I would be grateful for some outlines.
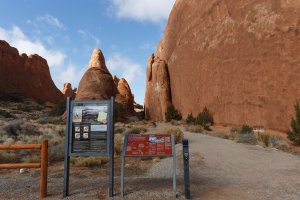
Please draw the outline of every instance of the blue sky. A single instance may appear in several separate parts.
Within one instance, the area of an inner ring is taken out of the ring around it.
[[[57,87],[61,89],[63,83],[68,82],[72,83],[72,87],[77,87],[80,80],[87,67],[89,60],[94,48],[100,48],[103,52],[106,59],[106,63],[111,73],[119,77],[123,77],[127,79],[135,96],[135,100],[143,105],[145,89],[145,71],[148,57],[155,52],[156,45],[163,36],[163,33],[169,13],[175,1],[176,0],[80,0],[45,0],[41,1],[35,0],[1,0],[0,5],[0,40],[5,40],[18,49],[20,53],[24,53],[31,54],[36,53],[47,59],[52,77]]]

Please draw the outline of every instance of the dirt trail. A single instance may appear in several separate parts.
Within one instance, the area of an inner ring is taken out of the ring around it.
[[[185,133],[185,137],[189,139],[190,143],[190,152],[191,164],[190,168],[191,174],[191,189],[192,199],[211,200],[283,200],[296,200],[300,199],[300,156],[282,152],[274,149],[268,149],[257,146],[236,143],[232,141],[199,134]],[[169,164],[171,160],[166,159],[154,166],[149,172],[161,172]],[[180,158],[178,173],[179,178],[182,177],[181,156]],[[180,147],[177,150],[179,155],[182,156]]]
[[[300,200],[300,156],[282,152],[274,149],[267,149],[257,146],[238,144],[232,141],[209,136],[207,135],[195,134],[186,132],[184,136],[190,140],[190,156],[191,188],[192,199],[212,200]],[[124,199],[139,199],[144,200],[151,199],[172,199],[172,158],[167,158],[153,164],[146,175],[140,175],[137,177],[125,177],[125,189],[126,195]],[[0,171],[0,199],[38,199],[39,183],[39,170],[33,170],[28,173],[20,175],[17,171]],[[106,174],[100,175],[98,170],[83,169],[72,171],[70,179],[70,190],[71,196],[67,199],[106,199],[107,189],[107,178]],[[45,199],[62,199],[63,165],[59,164],[50,167],[48,183],[48,192],[49,196]],[[177,157],[177,182],[178,200],[184,199],[183,192],[182,158],[181,145],[176,145]],[[116,197],[113,199],[120,199],[120,177],[116,173],[115,182],[115,189]]]

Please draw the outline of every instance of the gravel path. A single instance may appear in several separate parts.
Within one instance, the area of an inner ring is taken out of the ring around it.
[[[185,133],[185,137],[190,140],[190,157],[191,191],[192,199],[211,200],[300,200],[300,156],[282,152],[274,149],[267,149],[257,146],[238,144],[232,141],[199,134]],[[165,158],[151,166],[147,175],[141,175],[137,177],[125,177],[125,189],[126,195],[124,199],[147,200],[172,199],[172,158]],[[20,174],[16,171],[0,171],[0,199],[38,199],[39,185],[39,170],[33,170],[28,173]],[[102,175],[96,170],[82,169],[84,170],[72,172],[70,178],[70,188],[71,196],[67,199],[107,199],[107,175]],[[48,183],[48,197],[45,199],[62,199],[63,165],[60,164],[55,166],[50,167]],[[176,145],[177,157],[177,184],[178,200],[184,199],[183,190],[182,158],[181,145]],[[115,189],[116,197],[113,199],[121,199],[120,194],[120,176],[115,176]]]
[[[192,199],[211,200],[296,200],[300,199],[300,156],[279,151],[275,149],[267,149],[259,146],[255,146],[244,144],[239,144],[232,141],[199,134],[185,133],[185,137],[190,140],[190,159],[191,189]],[[165,159],[152,167],[150,171],[151,175],[155,176],[159,174],[166,174],[172,163],[170,159]],[[182,159],[181,146],[177,147],[178,157],[178,180],[182,179]],[[179,192],[183,191],[180,187]]]

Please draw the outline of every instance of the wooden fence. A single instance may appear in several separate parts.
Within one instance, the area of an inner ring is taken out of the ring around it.
[[[40,168],[40,174],[41,172],[40,179],[40,198],[45,198],[47,194],[47,180],[48,160],[48,140],[44,140],[42,144],[27,144],[7,145],[0,145],[0,150],[10,150],[31,149],[39,149],[41,152],[41,159],[40,163],[16,163],[0,164],[0,169],[9,169],[30,168]]]

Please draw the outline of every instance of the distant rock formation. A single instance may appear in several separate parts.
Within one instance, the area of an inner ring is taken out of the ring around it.
[[[114,80],[117,91],[115,94],[115,96],[116,102],[122,105],[123,105],[124,109],[128,111],[129,112],[133,112],[134,110],[134,97],[132,93],[129,85],[125,79],[123,78],[119,79],[115,76]],[[117,82],[116,80],[117,78]]]
[[[146,89],[147,87],[145,98],[145,117],[149,119],[160,120],[165,119],[165,114],[167,107],[171,104],[170,83],[169,79],[168,68],[166,62],[156,57],[152,54],[148,61],[146,72],[147,73],[146,80]]]
[[[16,94],[31,98],[43,102],[47,102],[56,103],[64,99],[63,94],[59,91],[55,85],[52,80],[47,62],[45,59],[37,55],[30,55],[29,57],[25,54],[20,55],[17,49],[11,46],[6,42],[0,39],[0,96],[12,95]]]
[[[164,33],[164,37],[157,47],[156,54],[168,67],[172,103],[181,113],[185,118],[191,111],[195,117],[206,105],[213,114],[215,123],[222,125],[235,125],[239,126],[244,123],[251,125],[262,125],[266,128],[285,131],[289,127],[291,118],[294,113],[294,104],[296,99],[300,99],[300,24],[299,20],[300,6],[300,1],[260,0],[218,0],[214,1],[208,0],[177,0],[172,10]],[[155,91],[155,82],[151,81],[151,77],[161,76],[147,67],[147,88],[145,100],[146,111],[151,119],[163,119],[164,106],[158,106],[169,102],[167,97],[164,103],[157,100],[164,99],[165,92],[159,93]]]
[[[122,111],[125,111],[124,114],[131,114],[134,110],[133,104],[134,102],[134,98],[129,86],[125,79],[119,79],[115,76],[111,75],[106,66],[104,57],[100,49],[94,49],[91,59],[89,63],[88,69],[83,76],[79,84],[78,90],[75,100],[97,100],[109,99],[111,96],[115,96],[115,101],[122,105]]]
[[[73,99],[75,99],[77,91],[77,88],[72,89],[72,85],[69,83],[65,83],[62,88],[61,91],[64,95],[66,99],[68,97],[69,97]]]

